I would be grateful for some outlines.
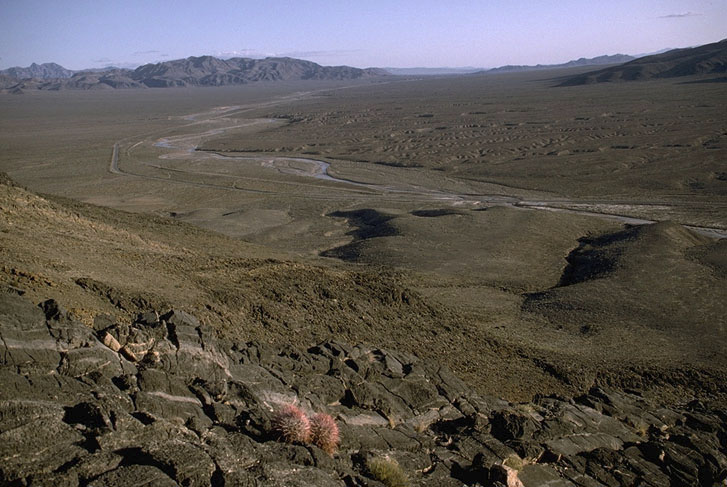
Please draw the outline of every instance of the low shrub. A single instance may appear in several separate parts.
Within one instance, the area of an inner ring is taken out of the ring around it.
[[[383,457],[373,457],[367,461],[367,468],[372,478],[379,481],[389,487],[408,487],[409,483],[407,476],[395,460]]]

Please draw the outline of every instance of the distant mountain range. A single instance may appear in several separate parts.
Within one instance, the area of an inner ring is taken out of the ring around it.
[[[391,67],[381,68],[393,75],[402,76],[423,76],[446,75],[456,75],[467,74],[482,71],[483,68],[469,67],[432,67],[392,68]]]
[[[462,67],[452,68],[448,67],[434,68],[417,67],[415,68],[382,68],[393,75],[407,76],[452,75],[482,73],[518,72],[529,71],[554,69],[580,66],[618,64],[633,60],[637,57],[623,54],[617,54],[613,55],[604,55],[592,58],[581,58],[560,64],[516,65],[508,65],[489,69],[472,67]]]
[[[600,65],[621,64],[636,59],[634,56],[622,54],[617,54],[613,55],[604,55],[592,58],[581,58],[560,64],[536,65],[508,65],[482,71],[480,72],[487,73],[520,72],[527,71],[544,70],[573,67],[595,65]]]
[[[14,67],[1,71],[0,74],[4,75],[11,78],[22,79],[34,78],[39,79],[68,78],[74,75],[74,71],[65,68],[55,63],[47,63],[39,64],[33,63],[28,67],[24,68],[18,67]]]
[[[643,80],[659,78],[668,78],[695,75],[705,75],[727,73],[727,39],[718,42],[692,48],[676,49],[659,54],[643,57],[620,65],[586,73],[564,79],[559,86],[570,86],[604,82]]]
[[[17,92],[26,89],[56,90],[67,89],[103,89],[126,88],[241,85],[251,82],[285,80],[345,80],[388,76],[387,72],[377,68],[362,69],[345,66],[322,66],[312,62],[290,58],[267,58],[263,59],[235,58],[224,60],[209,56],[202,56],[143,65],[135,69],[120,69],[71,71],[53,63],[39,65],[34,64],[27,68],[11,68],[0,72],[0,89]]]
[[[727,39],[719,42],[692,48],[678,49],[639,58],[622,54],[600,56],[593,58],[582,58],[561,64],[543,65],[511,65],[485,70],[474,68],[372,68],[362,69],[346,66],[322,66],[313,62],[288,57],[259,59],[235,58],[224,60],[209,56],[191,57],[141,66],[135,69],[108,68],[71,71],[55,63],[33,64],[26,68],[15,67],[0,71],[0,90],[18,94],[29,89],[51,90],[74,89],[160,88],[165,87],[242,85],[252,82],[298,80],[346,80],[398,75],[492,74],[597,65],[617,65],[563,79],[559,86],[567,86],[614,81],[625,81],[727,72]]]

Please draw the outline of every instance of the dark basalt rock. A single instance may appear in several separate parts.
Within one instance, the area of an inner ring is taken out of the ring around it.
[[[584,486],[623,485],[719,485],[727,476],[727,411],[693,403],[677,407],[653,404],[635,394],[600,388],[576,399],[542,398],[531,404],[511,404],[495,398],[478,396],[448,370],[404,353],[330,341],[307,349],[293,347],[277,348],[261,343],[231,343],[217,338],[213,331],[185,312],[144,312],[132,323],[115,323],[108,317],[97,317],[92,328],[76,322],[57,303],[48,301],[35,307],[16,293],[0,294],[0,485],[145,485],[380,486],[366,467],[371,458],[384,456],[396,461],[414,485],[459,486],[463,485]],[[309,415],[322,411],[335,417],[342,437],[338,452],[331,457],[314,445],[282,444],[271,431],[271,419],[277,405],[295,403]]]

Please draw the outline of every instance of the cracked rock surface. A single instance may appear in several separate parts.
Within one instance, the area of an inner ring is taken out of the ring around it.
[[[329,341],[310,348],[275,348],[259,343],[235,343],[223,340],[189,314],[177,311],[143,313],[132,323],[118,323],[100,315],[92,328],[72,320],[54,300],[37,306],[14,294],[0,293],[0,485],[110,486],[131,485],[233,486],[381,486],[366,465],[371,458],[382,457],[396,461],[412,485],[453,486],[621,486],[723,485],[727,476],[727,408],[709,408],[698,402],[679,405],[654,404],[636,393],[596,388],[577,398],[543,397],[532,403],[515,404],[476,394],[444,367],[404,353]],[[341,434],[339,449],[331,456],[312,444],[284,444],[274,435],[271,423],[277,406],[294,403],[310,416],[322,412],[334,416]]]

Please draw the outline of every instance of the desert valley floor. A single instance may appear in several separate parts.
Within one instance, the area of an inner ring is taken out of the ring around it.
[[[575,392],[600,382],[643,387],[657,395],[724,395],[727,303],[727,184],[727,120],[723,112],[725,83],[682,83],[673,80],[553,87],[568,71],[415,79],[254,84],[232,88],[37,92],[0,96],[0,169],[45,200],[27,193],[23,204],[3,215],[2,280],[37,299],[54,297],[87,322],[98,312],[131,317],[146,303],[164,303],[193,312],[223,332],[278,343],[310,344],[329,337],[368,342],[443,360],[479,391],[523,401],[538,393]]]
[[[560,87],[565,78],[588,70],[582,69],[424,78],[385,76],[349,81],[260,82],[233,87],[48,91],[22,88],[0,95],[0,485],[17,485],[463,486],[561,487],[723,485],[727,476],[727,132],[724,78],[698,77]],[[309,415],[318,432],[293,436],[283,428],[285,413],[304,426]]]

